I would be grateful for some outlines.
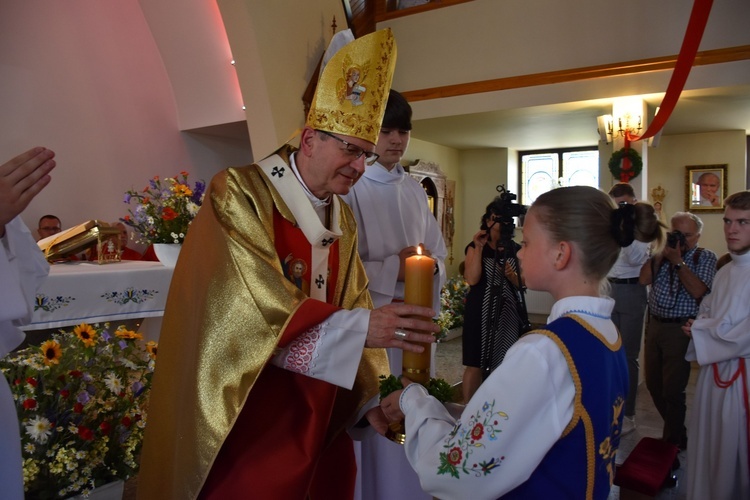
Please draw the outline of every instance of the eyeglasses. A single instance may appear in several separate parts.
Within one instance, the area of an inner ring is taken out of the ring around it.
[[[344,150],[355,159],[358,159],[364,155],[366,164],[371,165],[375,163],[379,157],[378,153],[367,151],[360,147],[350,143],[324,130],[316,130],[340,142],[345,146]]]
[[[61,229],[60,227],[49,227],[43,226],[38,228],[39,230],[48,231],[54,231],[58,232],[62,230]]]

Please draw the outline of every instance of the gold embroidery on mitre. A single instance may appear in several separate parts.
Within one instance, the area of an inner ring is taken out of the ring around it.
[[[376,145],[395,67],[396,55],[396,45],[391,30],[387,28],[357,39],[340,48],[324,68],[316,89],[306,123],[309,127],[334,133],[357,137]]]

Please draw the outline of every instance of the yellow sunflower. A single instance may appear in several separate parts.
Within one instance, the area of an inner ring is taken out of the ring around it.
[[[43,356],[43,361],[45,365],[49,366],[55,364],[59,364],[59,361],[62,355],[61,345],[56,340],[48,340],[41,345],[41,349]]]
[[[82,323],[74,328],[74,332],[77,337],[82,341],[84,345],[88,347],[96,344],[96,339],[97,333],[95,329],[91,326],[85,323]]]
[[[120,327],[115,331],[115,335],[119,338],[128,339],[135,339],[139,340],[143,338],[143,335],[134,331],[125,329],[124,327]]]
[[[156,358],[158,345],[157,342],[153,341],[148,341],[146,345],[146,349],[151,358],[154,359]]]

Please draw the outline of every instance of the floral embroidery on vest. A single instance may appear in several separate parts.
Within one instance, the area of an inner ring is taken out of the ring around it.
[[[599,454],[601,455],[602,459],[607,465],[607,471],[609,475],[610,485],[613,483],[615,472],[615,460],[617,452],[617,448],[612,445],[611,436],[619,436],[621,432],[620,416],[622,412],[624,404],[624,400],[622,397],[618,397],[613,404],[613,420],[611,423],[611,429],[610,436],[606,437],[599,445]]]
[[[320,325],[316,325],[302,334],[288,345],[288,352],[283,364],[285,369],[294,372],[302,374],[307,374],[313,365],[313,361],[316,356],[316,347],[322,335]]]
[[[484,442],[497,440],[501,431],[499,424],[501,420],[508,420],[509,416],[504,412],[494,410],[495,400],[491,403],[485,402],[481,409],[467,423],[465,428],[459,422],[446,439],[442,447],[448,451],[440,453],[440,464],[437,471],[439,475],[448,474],[459,479],[461,473],[478,477],[489,474],[493,470],[500,466],[505,457],[492,458],[488,461],[474,462],[470,460],[471,456],[477,448],[485,448]]]

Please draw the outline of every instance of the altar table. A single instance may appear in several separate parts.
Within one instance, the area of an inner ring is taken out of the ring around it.
[[[80,261],[69,263],[51,265],[49,276],[37,293],[31,323],[21,328],[26,331],[64,327],[86,323],[110,322],[130,319],[159,317],[163,314],[173,270],[158,262],[136,261],[126,261],[101,265],[91,262]]]

